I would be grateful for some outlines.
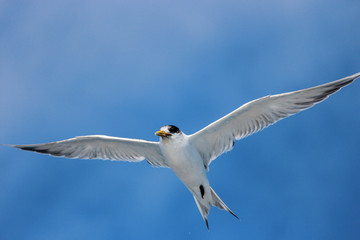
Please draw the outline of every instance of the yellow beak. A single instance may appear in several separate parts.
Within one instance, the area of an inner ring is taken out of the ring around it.
[[[165,137],[171,136],[173,134],[167,133],[163,130],[162,130],[155,132],[155,134],[156,136]]]

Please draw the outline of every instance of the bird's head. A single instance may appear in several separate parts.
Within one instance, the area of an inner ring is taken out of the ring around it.
[[[159,131],[155,132],[155,135],[163,138],[167,138],[173,136],[177,136],[182,134],[181,130],[177,127],[173,125],[167,125],[162,127],[161,127]]]

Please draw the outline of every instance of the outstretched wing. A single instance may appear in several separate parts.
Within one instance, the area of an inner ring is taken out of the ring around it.
[[[199,152],[203,159],[205,167],[207,166],[217,157],[223,153],[232,149],[235,140],[239,140],[259,131],[271,125],[284,118],[309,108],[325,99],[330,95],[352,82],[360,76],[360,72],[351,76],[329,83],[311,88],[282,94],[266,96],[247,103],[229,114],[207,126],[201,130],[190,136],[190,140]]]
[[[92,159],[115,160],[120,160],[136,162],[146,159],[151,165],[161,167],[168,167],[168,166],[160,150],[159,143],[135,139],[121,138],[99,135],[90,135],[88,136],[82,136],[60,141],[41,144],[27,145],[10,145],[13,147],[29,151],[33,151],[45,154],[70,158]]]

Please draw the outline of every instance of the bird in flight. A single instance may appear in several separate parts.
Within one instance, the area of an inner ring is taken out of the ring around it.
[[[351,76],[325,84],[302,90],[280,94],[266,96],[247,103],[192,135],[185,135],[178,127],[171,125],[162,126],[155,134],[160,137],[160,142],[155,142],[143,140],[96,135],[82,136],[60,141],[41,144],[23,145],[9,145],[23,150],[34,151],[40,153],[71,158],[89,159],[120,160],[136,162],[145,160],[151,165],[157,167],[169,167],[189,190],[192,194],[208,229],[209,227],[207,219],[211,206],[215,206],[228,212],[238,218],[225,204],[211,187],[206,174],[212,161],[225,152],[230,151],[234,146],[235,140],[240,140],[269,126],[284,118],[309,108],[325,99],[343,87],[351,83],[360,76],[360,72]]]

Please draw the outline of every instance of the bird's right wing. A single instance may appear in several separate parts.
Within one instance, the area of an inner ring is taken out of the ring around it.
[[[202,158],[206,167],[218,156],[227,151],[231,150],[234,145],[234,141],[242,139],[271,125],[284,118],[309,108],[325,99],[330,95],[352,82],[360,76],[360,72],[351,76],[335,81],[315,87],[297,91],[274,95],[266,96],[247,103],[220,119],[214,122],[201,130],[190,136],[191,143],[196,147]]]
[[[41,144],[25,145],[10,145],[10,146],[24,150],[65,157],[70,158],[92,159],[115,160],[120,160],[138,162],[145,159],[151,165],[159,167],[169,167],[161,152],[158,142],[154,142],[136,139],[121,138],[99,135],[90,135],[88,136],[82,136],[60,141]]]

